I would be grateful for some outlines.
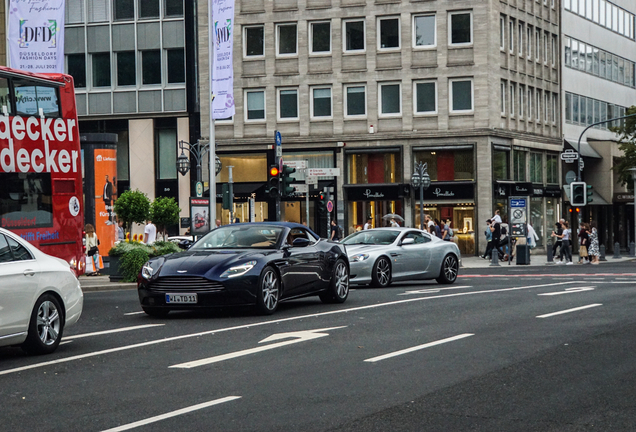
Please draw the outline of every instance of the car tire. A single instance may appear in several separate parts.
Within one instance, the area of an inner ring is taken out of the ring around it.
[[[371,286],[376,287],[384,288],[389,286],[391,282],[392,277],[391,270],[391,264],[388,258],[384,257],[380,257],[374,264],[372,270],[372,281]]]
[[[349,269],[345,261],[339,258],[335,263],[330,282],[329,288],[318,295],[323,303],[344,303],[348,297],[349,289]]]
[[[64,326],[64,312],[58,299],[54,296],[50,294],[44,294],[38,298],[36,302],[30,318],[27,338],[22,345],[22,349],[27,353],[33,355],[39,355],[52,353],[58,346],[62,337]]]
[[[451,284],[455,282],[457,278],[459,267],[459,263],[457,257],[453,254],[449,254],[444,257],[441,265],[439,277],[435,280],[441,284]]]
[[[259,278],[256,307],[258,312],[265,315],[270,315],[274,313],[278,306],[280,295],[280,280],[277,272],[271,266],[267,266],[263,270]]]
[[[157,308],[142,307],[143,311],[149,316],[157,318],[163,318],[167,317],[170,311],[169,309]]]

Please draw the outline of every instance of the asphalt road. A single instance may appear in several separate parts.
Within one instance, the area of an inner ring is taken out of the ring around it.
[[[433,282],[397,283],[386,289],[355,288],[343,305],[324,305],[314,297],[282,304],[275,316],[263,317],[244,309],[224,310],[207,313],[173,313],[166,319],[152,319],[141,313],[135,290],[85,293],[85,310],[78,324],[66,330],[62,346],[51,356],[29,357],[16,348],[0,348],[0,431],[103,431],[107,430],[178,431],[636,431],[636,264],[629,262],[592,266],[559,266],[465,270],[455,285],[443,286]]]

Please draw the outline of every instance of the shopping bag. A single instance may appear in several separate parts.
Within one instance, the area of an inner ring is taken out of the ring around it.
[[[101,255],[96,255],[96,268],[102,270],[100,269],[104,269],[103,259]]]
[[[94,264],[93,257],[89,256],[86,256],[86,267],[85,272],[86,274],[93,273],[95,272],[95,268]]]
[[[587,257],[588,255],[587,249],[586,246],[582,245],[584,246],[580,246],[579,252],[579,256],[582,257]]]

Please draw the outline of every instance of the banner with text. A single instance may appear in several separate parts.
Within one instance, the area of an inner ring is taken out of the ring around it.
[[[99,247],[100,255],[107,255],[117,238],[116,233],[117,222],[113,208],[114,201],[116,200],[117,170],[117,153],[116,149],[101,149],[99,148],[94,150],[95,160],[94,176],[95,192],[95,227],[97,236],[101,243]]]
[[[10,67],[31,72],[46,73],[64,73],[64,32],[65,0],[10,0],[9,15],[8,47],[10,56]]]
[[[235,106],[233,94],[233,45],[234,23],[234,0],[210,0],[209,9],[209,23],[211,35],[209,39],[209,50],[212,54],[210,58],[210,99],[211,119],[224,119],[235,115]]]

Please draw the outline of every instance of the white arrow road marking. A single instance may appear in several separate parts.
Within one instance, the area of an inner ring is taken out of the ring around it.
[[[321,332],[347,327],[345,326],[336,327],[312,330],[282,333],[272,335],[260,341],[259,343],[269,342],[283,339],[294,338],[291,340],[250,349],[235,352],[199,360],[170,366],[170,368],[191,368],[206,365],[256,353],[281,347],[305,341],[324,337],[330,334]]]
[[[431,347],[473,336],[475,334],[470,334],[466,333],[468,334],[463,334],[429,343],[409,348],[380,356],[375,357],[364,360],[366,362],[375,362],[383,360],[401,355]]]
[[[102,431],[105,432],[118,432],[128,430],[166,419],[187,413],[234,400],[242,398],[240,396],[230,396],[223,398],[214,400],[188,407],[160,415],[143,420]]]
[[[542,293],[536,294],[539,296],[553,296],[566,294],[577,293],[586,291],[590,291],[595,289],[595,287],[578,287],[574,288],[569,288],[564,291],[556,292]]]
[[[472,286],[452,286],[454,287],[444,288],[432,288],[416,290],[410,290],[403,293],[397,294],[400,295],[424,294],[431,293],[437,293],[441,291],[449,290],[462,289],[472,288]]]
[[[595,307],[602,306],[602,304],[592,304],[590,305],[584,306],[570,309],[551,313],[537,316],[536,318],[546,318],[554,316],[568,313],[586,309]]]
[[[73,340],[81,338],[96,336],[115,333],[124,332],[128,331],[154,327],[160,326],[164,326],[166,324],[149,324],[145,325],[135,326],[108,330],[101,331],[90,333],[76,335],[66,336],[62,340]]]

